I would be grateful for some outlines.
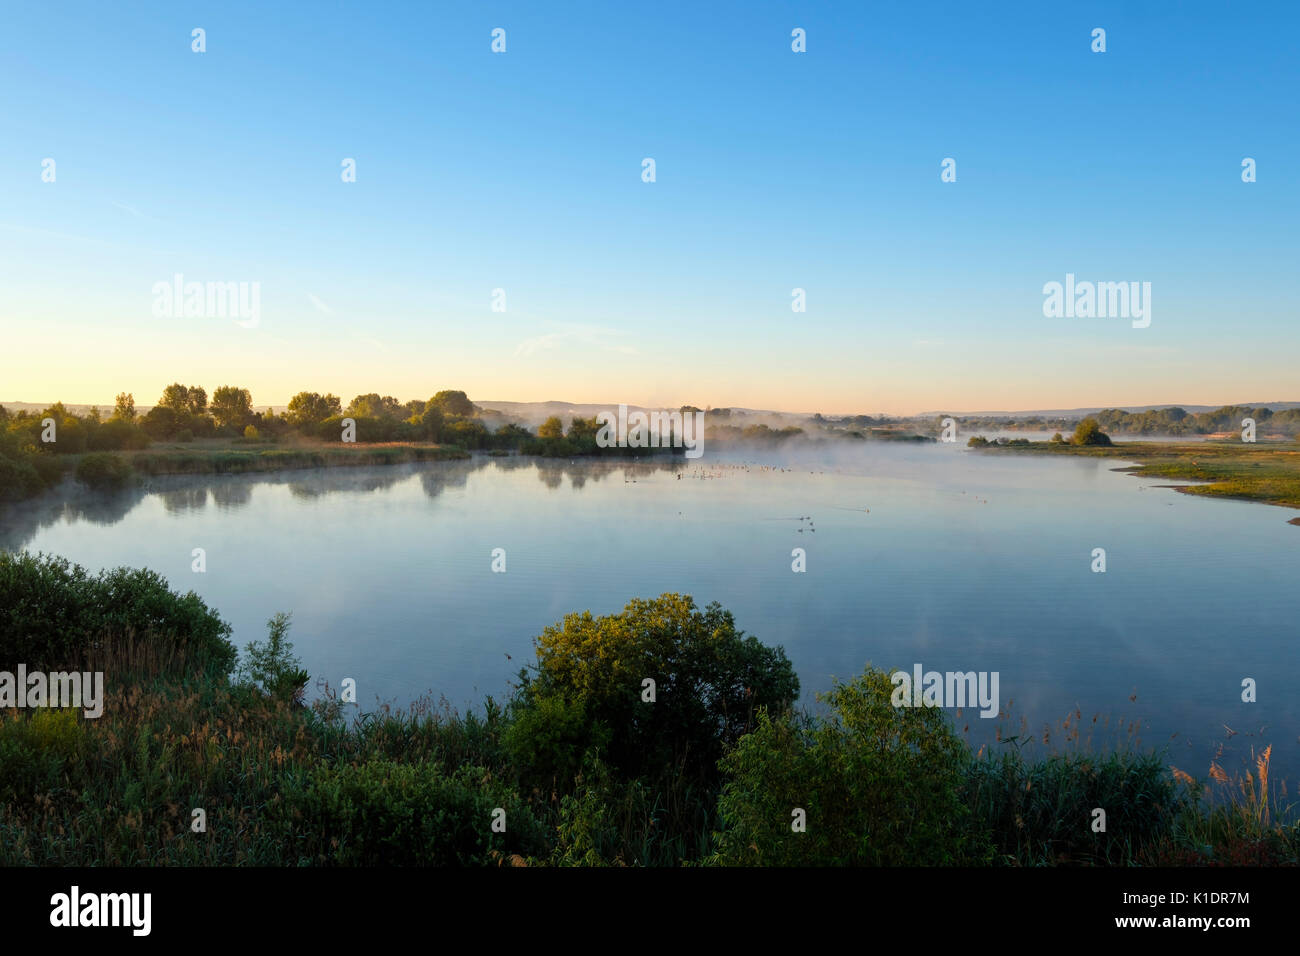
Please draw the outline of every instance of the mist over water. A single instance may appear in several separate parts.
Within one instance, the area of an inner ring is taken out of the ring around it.
[[[1038,734],[1079,707],[1086,727],[1094,713],[1116,725],[1142,721],[1144,743],[1170,743],[1170,762],[1202,777],[1221,742],[1225,768],[1272,742],[1274,775],[1298,776],[1300,656],[1293,651],[1300,535],[1285,508],[1189,497],[1113,470],[1118,460],[971,453],[959,444],[868,443],[725,448],[706,442],[703,459],[565,460],[478,457],[467,461],[240,476],[161,478],[112,498],[79,494],[69,484],[54,495],[0,512],[0,547],[56,553],[93,570],[118,565],[150,567],[181,591],[193,589],[233,624],[237,645],[265,637],[267,619],[281,609],[294,614],[290,637],[314,680],[354,678],[363,710],[382,700],[402,705],[427,692],[463,707],[508,694],[510,680],[532,659],[532,637],[570,612],[616,613],[631,599],[675,591],[723,604],[746,632],[787,649],[808,700],[871,663],[886,669],[999,672],[1002,707],[1014,702],[1007,732]],[[968,708],[956,722],[976,743],[992,741],[995,724]],[[1258,704],[1240,702],[1244,677],[1258,682]],[[1091,551],[1106,548],[1107,573],[1091,572]],[[506,549],[507,573],[490,571],[494,548]],[[807,573],[791,572],[795,547],[806,550]],[[206,574],[190,570],[195,547],[206,550]]]

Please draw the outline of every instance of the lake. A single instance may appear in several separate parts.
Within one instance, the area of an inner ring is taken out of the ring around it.
[[[996,672],[1007,721],[984,720],[968,708],[957,722],[977,743],[990,741],[999,722],[1017,733],[1023,716],[1032,735],[1077,709],[1123,728],[1138,720],[1143,743],[1170,745],[1170,762],[1202,778],[1215,752],[1229,772],[1242,768],[1252,748],[1273,744],[1273,775],[1295,780],[1300,764],[1300,658],[1295,645],[1300,606],[1300,527],[1287,525],[1290,509],[1193,497],[1112,470],[1118,463],[1101,459],[974,453],[959,445],[874,443],[803,458],[759,449],[720,455],[713,446],[699,460],[580,461],[477,457],[468,461],[243,476],[153,478],[148,486],[103,499],[64,489],[0,513],[0,546],[56,553],[92,569],[119,565],[152,567],[179,590],[193,589],[233,625],[237,645],[266,637],[266,620],[281,609],[294,615],[290,639],[314,678],[355,680],[362,710],[381,700],[404,706],[426,692],[465,709],[489,694],[502,699],[543,627],[574,611],[616,612],[630,599],[676,590],[732,610],[740,629],[787,650],[808,699],[871,663],[884,668]],[[1257,703],[1241,701],[1243,677],[1257,681]],[[1094,547],[1106,549],[1106,573],[1092,572]],[[806,550],[806,573],[792,572],[794,548]],[[191,571],[195,548],[205,549],[206,573]],[[491,571],[496,548],[505,549],[506,573]]]

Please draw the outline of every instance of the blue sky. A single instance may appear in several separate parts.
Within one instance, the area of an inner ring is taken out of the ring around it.
[[[1290,163],[1300,152],[1300,13],[1293,3],[864,4],[860,3],[621,4],[248,3],[13,6],[0,37],[0,400],[107,402],[122,389],[148,405],[169,381],[249,386],[258,405],[283,403],[298,390],[393,393],[403,400],[458,386],[477,399],[730,405],[844,413],[1296,400],[1298,189]],[[1044,318],[1042,286],[1070,272],[1082,280],[1151,282],[1152,321]],[[260,282],[262,315],[255,329],[220,317],[156,318],[151,287],[178,272],[188,280]],[[1257,160],[1258,182],[1241,182],[1242,157]],[[944,157],[957,160],[957,182],[939,181]],[[506,29],[506,54],[490,52],[494,27]],[[807,30],[807,53],[791,52],[793,28]],[[206,30],[207,53],[191,52],[192,28]],[[807,312],[791,312],[792,288],[806,289]],[[343,158],[357,160],[357,182],[340,181]],[[641,182],[642,158],[655,158],[657,182]],[[1091,52],[1093,27],[1106,29],[1106,53]],[[494,288],[506,290],[507,312],[490,311]],[[56,182],[40,181],[45,157],[56,160]]]

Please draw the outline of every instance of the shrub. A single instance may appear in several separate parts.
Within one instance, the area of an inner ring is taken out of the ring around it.
[[[169,590],[166,581],[153,571],[120,568],[90,576],[85,569],[55,556],[0,552],[0,668],[10,669],[20,661],[32,669],[58,669],[79,664],[97,644],[134,635],[170,649],[184,646],[197,663],[226,674],[235,663],[236,651],[228,639],[231,628],[192,591],[182,596]]]
[[[1078,446],[1108,446],[1112,445],[1111,439],[1101,429],[1099,424],[1095,418],[1089,417],[1082,420],[1078,425],[1071,439],[1071,444]]]
[[[243,431],[243,437],[248,439],[255,440],[259,439],[260,436],[257,428],[251,424],[246,426]]]
[[[832,712],[822,721],[802,715],[763,716],[756,731],[746,735],[721,763],[728,778],[718,805],[723,828],[717,836],[718,852],[711,862],[732,865],[941,865],[986,862],[991,852],[960,794],[969,752],[939,708],[893,706],[891,676],[870,667],[862,676],[823,695]],[[793,830],[795,808],[806,812],[806,831]]]
[[[132,470],[129,462],[119,456],[109,453],[91,453],[82,458],[76,467],[75,478],[93,490],[116,490],[121,488],[131,476]]]
[[[93,451],[136,450],[146,448],[151,443],[148,434],[135,424],[119,419],[111,419],[90,431],[89,448]]]
[[[512,856],[527,857],[546,852],[546,830],[516,793],[481,767],[464,766],[448,774],[438,763],[412,764],[376,759],[357,765],[321,765],[304,773],[291,773],[286,780],[283,803],[274,812],[286,828],[302,862],[348,866],[469,866],[508,862]],[[505,832],[495,832],[492,826],[497,809],[504,810]]]
[[[244,676],[272,697],[285,700],[299,700],[310,677],[307,671],[301,668],[300,661],[292,655],[293,644],[285,637],[290,625],[290,615],[281,611],[268,621],[269,636],[266,643],[252,641],[246,647],[246,658],[241,667]]]
[[[753,726],[758,708],[785,709],[798,695],[798,680],[782,648],[770,648],[737,630],[732,615],[715,602],[700,612],[689,595],[665,594],[654,600],[633,599],[622,613],[596,618],[589,612],[568,615],[561,625],[548,627],[535,643],[538,663],[533,676],[524,671],[515,701],[516,722],[506,743],[540,767],[572,769],[576,757],[593,748],[615,770],[629,777],[658,773],[668,768],[705,780],[715,779],[717,757]],[[655,703],[645,703],[646,679],[655,681]]]
[[[0,454],[0,502],[21,500],[36,494],[43,490],[46,486],[41,476],[36,470],[31,461],[38,456],[24,456],[20,458],[11,458]]]

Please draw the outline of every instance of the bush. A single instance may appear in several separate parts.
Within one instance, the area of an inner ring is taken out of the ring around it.
[[[1101,429],[1099,424],[1095,418],[1090,417],[1082,420],[1078,425],[1071,439],[1071,444],[1078,446],[1111,446],[1113,441]]]
[[[135,424],[119,419],[111,419],[93,429],[90,434],[89,447],[91,451],[138,450],[148,447],[150,440],[148,434]]]
[[[76,479],[93,490],[116,490],[123,487],[132,474],[131,464],[119,456],[109,453],[91,453],[82,458],[75,470]]]
[[[589,612],[568,615],[561,625],[548,627],[535,643],[538,662],[533,676],[524,671],[514,703],[515,723],[506,739],[523,765],[558,771],[571,778],[577,758],[592,749],[616,771],[632,777],[672,770],[705,781],[716,779],[718,756],[753,726],[759,708],[785,709],[798,696],[798,680],[782,648],[770,648],[737,630],[732,615],[715,602],[701,613],[688,595],[666,594],[655,600],[633,599],[622,613],[596,618]],[[655,703],[644,702],[646,678],[655,681]]]
[[[46,484],[33,465],[34,454],[16,458],[11,458],[0,454],[0,502],[23,500],[45,489]]]
[[[762,717],[758,728],[721,761],[728,778],[718,804],[723,830],[717,835],[718,851],[712,862],[730,865],[943,865],[987,862],[992,853],[962,796],[962,781],[970,754],[938,707],[893,707],[891,676],[870,667],[861,677],[822,696],[832,709],[829,718],[820,721],[801,715]],[[806,831],[794,831],[795,809],[806,813]]]
[[[284,700],[299,701],[310,676],[300,665],[300,661],[292,655],[293,646],[286,637],[290,622],[290,615],[281,611],[268,621],[269,636],[266,644],[256,641],[249,642],[246,649],[247,656],[242,666],[243,674],[263,691],[273,697]]]
[[[255,440],[259,439],[260,436],[257,428],[252,425],[247,425],[243,431],[243,437],[248,439]]]
[[[530,857],[547,851],[546,830],[516,793],[481,767],[465,766],[449,774],[437,763],[408,764],[376,758],[359,765],[319,766],[303,774],[291,774],[286,781],[283,804],[274,812],[286,827],[300,859],[306,863],[351,866],[469,866],[508,862],[511,856]],[[505,832],[493,832],[495,811],[504,810]]]
[[[192,591],[182,596],[169,590],[166,581],[153,571],[119,568],[92,576],[81,567],[55,556],[0,552],[0,669],[12,669],[20,661],[32,669],[62,669],[80,664],[97,643],[134,635],[171,650],[184,646],[195,662],[225,675],[235,664],[236,650],[228,639],[232,629]]]

